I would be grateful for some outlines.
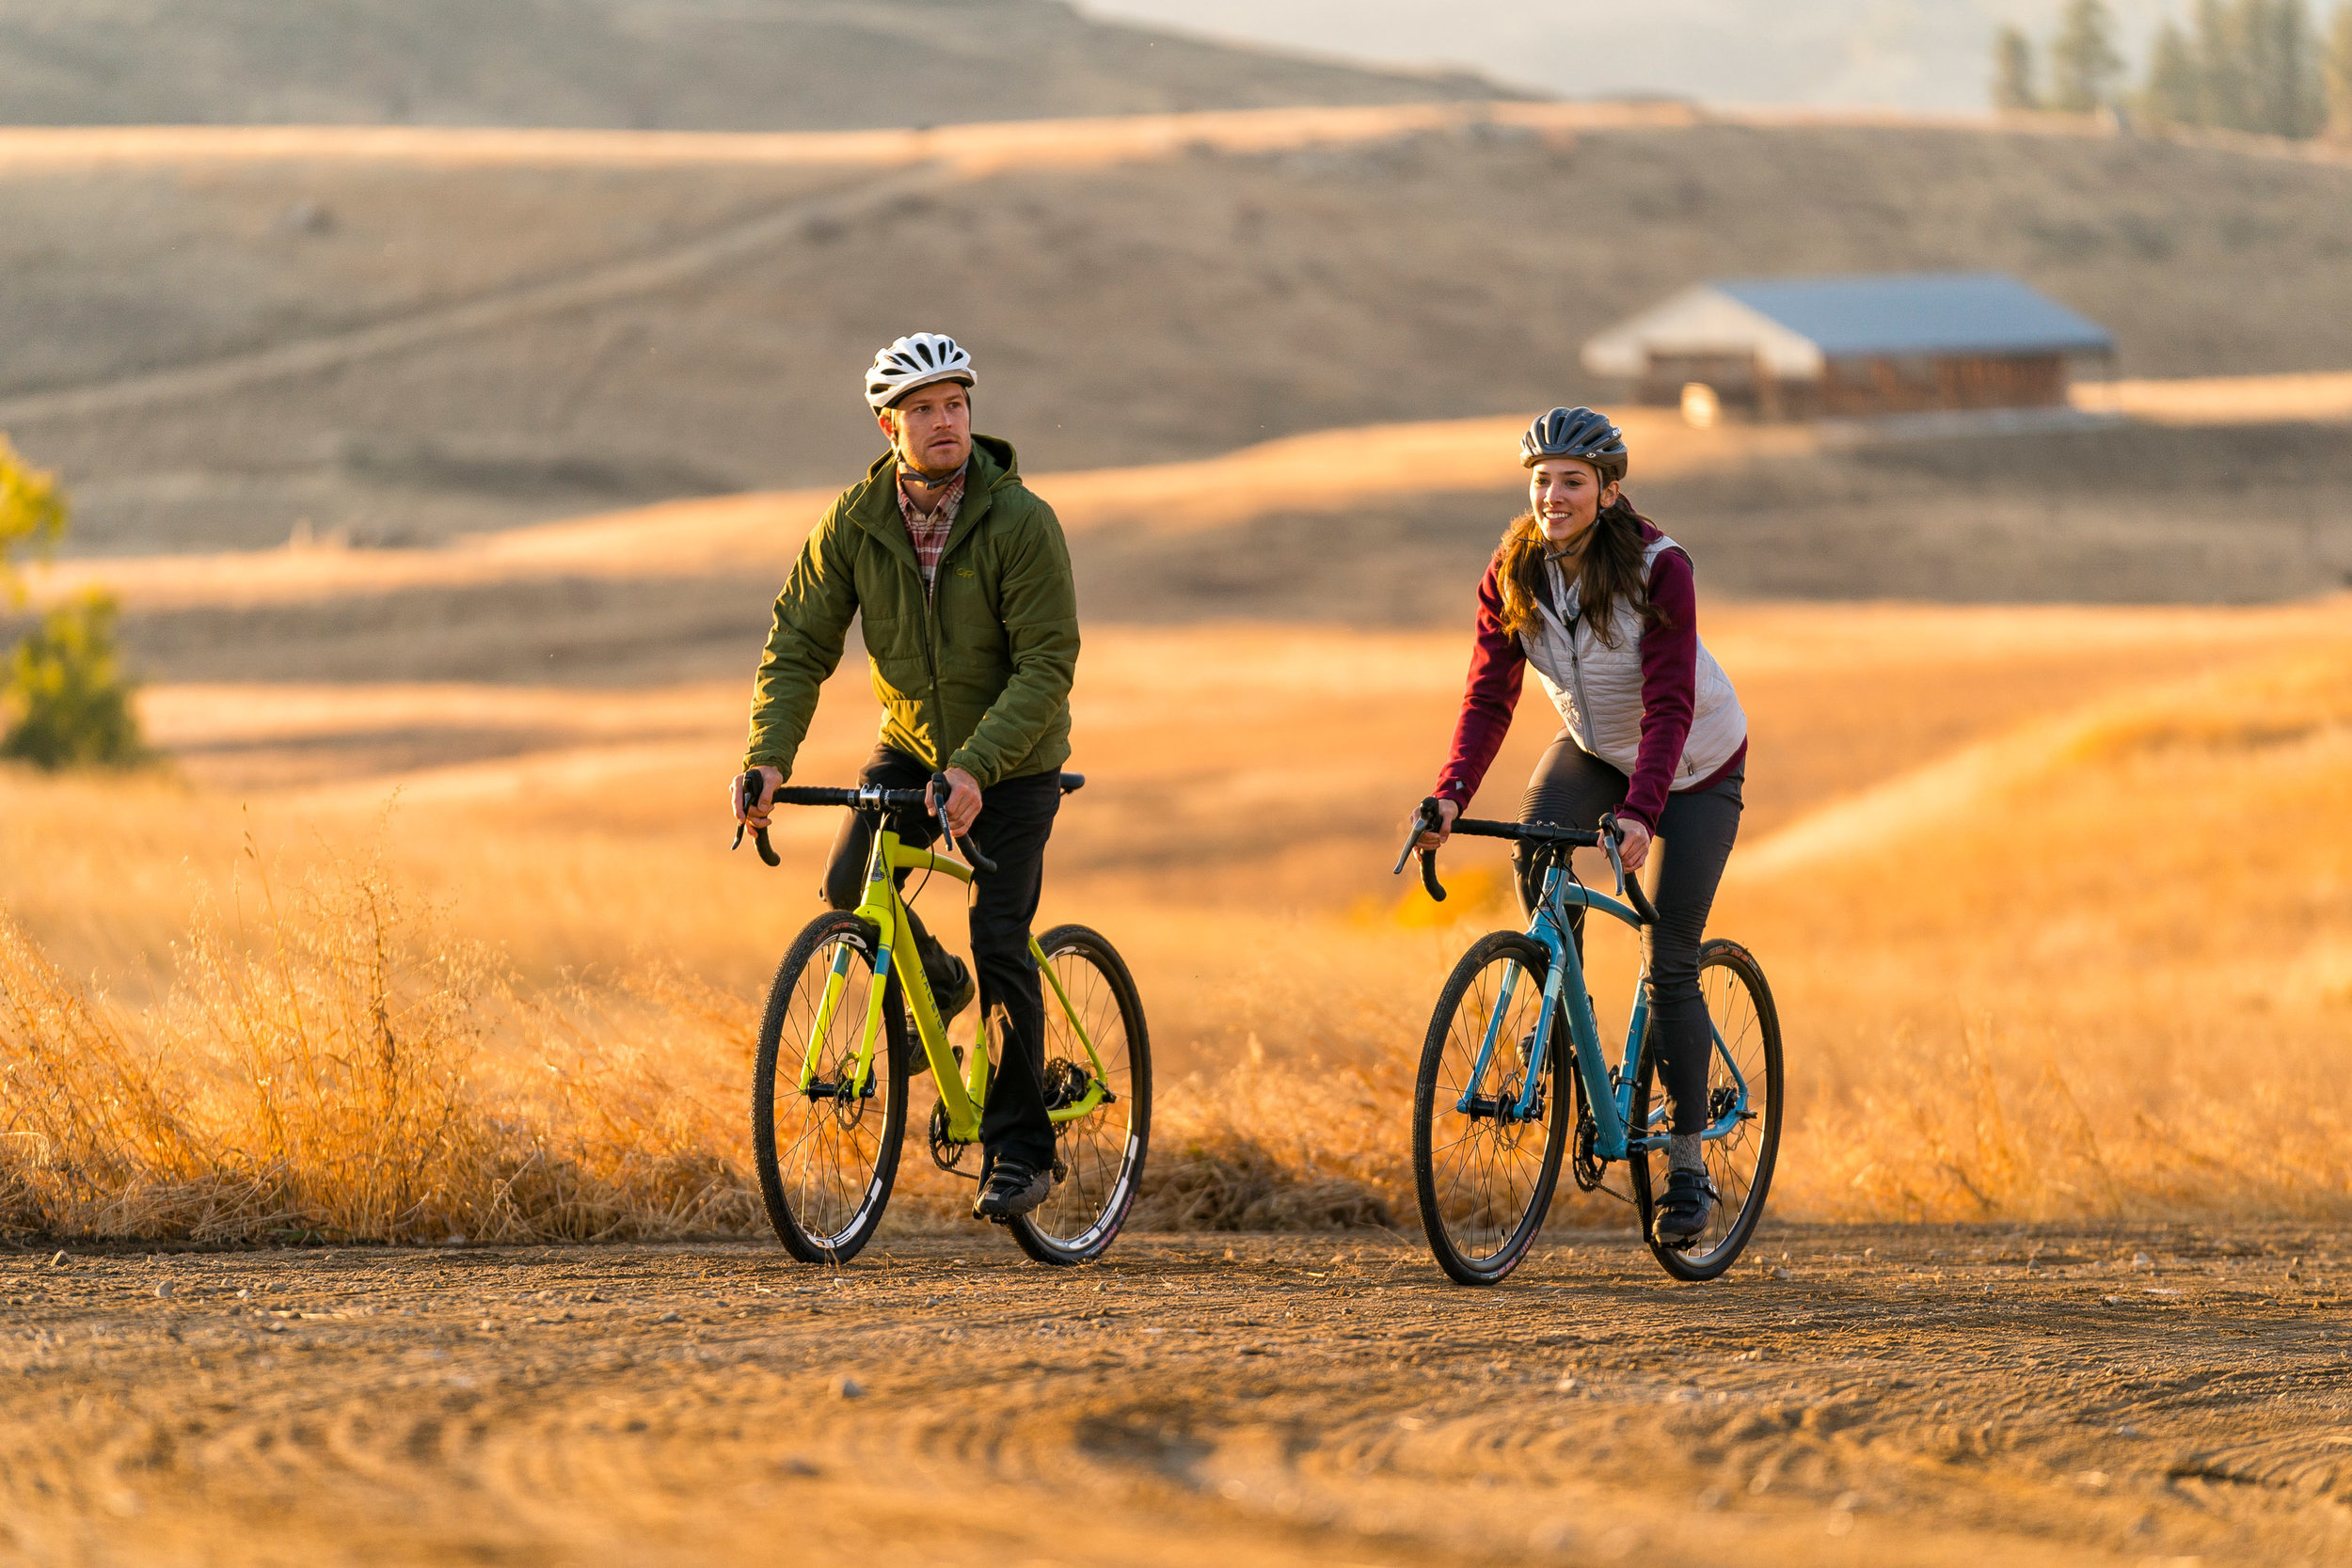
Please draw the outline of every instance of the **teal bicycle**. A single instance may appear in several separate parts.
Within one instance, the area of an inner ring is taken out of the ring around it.
[[[977,1135],[991,1081],[993,1008],[981,1007],[970,1049],[951,1041],[919,960],[898,878],[912,871],[942,874],[964,882],[996,867],[968,836],[959,838],[946,821],[946,781],[934,776],[940,832],[963,862],[904,842],[889,824],[896,814],[930,815],[923,789],[784,787],[773,796],[778,805],[847,807],[866,815],[875,830],[860,907],[819,914],[803,928],[777,968],[758,1033],[752,1109],[755,1159],[765,1206],[778,1238],[794,1258],[812,1264],[843,1264],[862,1250],[879,1229],[900,1164],[911,1069],[920,1061],[939,1090],[929,1130],[930,1153],[939,1168],[956,1174]],[[1119,1233],[1140,1187],[1149,1137],[1152,1086],[1148,1034],[1139,997],[1126,964],[1105,938],[1082,925],[1061,925],[1031,939],[1046,1001],[1043,1088],[1056,1136],[1055,1189],[1036,1211],[1003,1222],[1032,1259],[1068,1266],[1098,1259]],[[779,863],[763,827],[756,847],[768,865]],[[1083,775],[1061,774],[1064,794],[1082,786]],[[744,775],[737,789],[758,789],[757,775]]]
[[[1647,1003],[1637,989],[1620,1066],[1606,1062],[1569,911],[1598,911],[1639,929],[1657,914],[1620,860],[1618,823],[1605,815],[1596,832],[1461,817],[1452,833],[1534,845],[1542,891],[1526,931],[1496,931],[1477,941],[1457,963],[1439,996],[1423,1045],[1414,1100],[1413,1151],[1420,1215],[1435,1257],[1448,1276],[1465,1285],[1495,1285],[1523,1261],[1545,1221],[1564,1157],[1583,1191],[1603,1189],[1609,1164],[1623,1161],[1645,1237],[1652,1236],[1653,1201],[1666,1181],[1666,1117],[1646,1039]],[[1714,1032],[1703,1150],[1718,1196],[1706,1230],[1682,1248],[1650,1241],[1657,1261],[1678,1280],[1711,1280],[1730,1268],[1756,1231],[1770,1189],[1782,1125],[1782,1037],[1772,994],[1757,960],[1740,943],[1713,938],[1701,946],[1700,979]],[[1591,891],[1575,877],[1569,857],[1575,847],[1605,848],[1615,880],[1615,898]],[[1395,869],[1401,875],[1421,835],[1438,822],[1435,800],[1423,801]],[[1420,851],[1422,883],[1433,899],[1444,900],[1431,850]]]

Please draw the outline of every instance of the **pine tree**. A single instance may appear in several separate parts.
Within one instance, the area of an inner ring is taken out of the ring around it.
[[[2070,0],[2058,36],[2050,47],[2053,71],[2052,106],[2066,112],[2090,113],[2109,103],[2109,87],[2122,68],[2122,59],[2115,45],[2113,19],[2102,0]]]
[[[2252,92],[2243,38],[2244,5],[2233,9],[2221,0],[2200,0],[2198,14],[2198,58],[2202,110],[2200,124],[2233,129],[2250,129]]]
[[[1995,72],[1992,89],[1995,108],[2006,111],[2030,111],[2042,107],[2036,81],[2032,43],[2022,30],[2010,24],[2001,28],[1994,44]]]
[[[2347,0],[2336,9],[2326,48],[2324,71],[2329,113],[2329,125],[2335,135],[2352,137],[2352,0]]]
[[[2193,125],[2203,123],[2202,77],[2187,37],[2169,20],[2159,32],[2153,50],[2148,84],[2141,100],[2143,112],[2153,122]]]

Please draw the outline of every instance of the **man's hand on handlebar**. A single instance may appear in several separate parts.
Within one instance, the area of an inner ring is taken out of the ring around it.
[[[1415,843],[1415,848],[1432,850],[1441,847],[1450,836],[1454,823],[1460,814],[1460,803],[1449,798],[1438,798],[1436,801],[1438,823],[1434,829],[1424,829]]]
[[[730,784],[730,808],[738,823],[756,830],[769,827],[776,792],[785,783],[781,769],[769,766],[760,766],[746,771],[759,775],[760,787],[756,800],[747,800],[743,792],[733,780]]]
[[[1621,834],[1619,848],[1620,859],[1625,871],[1629,875],[1641,869],[1645,861],[1653,834],[1640,820],[1628,816],[1620,816],[1615,819]]]
[[[958,838],[967,833],[981,809],[982,800],[980,788],[969,773],[959,768],[949,767],[943,770],[949,786],[946,807],[949,827]],[[935,814],[939,808],[932,786],[926,785],[926,806]]]

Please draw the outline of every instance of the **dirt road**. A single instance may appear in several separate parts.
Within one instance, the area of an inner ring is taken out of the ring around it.
[[[2071,1235],[1937,1229],[1774,1232],[1729,1281],[1675,1288],[1624,1233],[1561,1235],[1506,1289],[1475,1293],[1443,1284],[1418,1245],[1389,1238],[1127,1238],[1105,1265],[1057,1275],[1029,1265],[992,1232],[898,1239],[840,1275],[803,1270],[769,1246],[9,1257],[0,1263],[0,1384],[8,1416],[0,1461],[0,1559],[36,1563],[676,1562],[736,1560],[1167,1564],[1693,1561],[1851,1563],[2329,1562],[2352,1553],[2352,1400],[2338,1241],[2286,1229]]]

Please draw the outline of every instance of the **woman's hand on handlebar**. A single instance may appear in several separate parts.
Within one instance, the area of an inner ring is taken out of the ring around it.
[[[1653,834],[1640,820],[1628,816],[1620,816],[1616,819],[1621,834],[1619,853],[1622,865],[1629,875],[1642,869]]]
[[[1442,847],[1448,840],[1454,821],[1459,816],[1461,808],[1459,802],[1448,798],[1438,798],[1436,801],[1438,823],[1434,830],[1424,830],[1414,846],[1418,849],[1433,850]]]
[[[971,775],[961,768],[949,767],[943,770],[949,786],[946,809],[949,826],[958,838],[967,833],[981,809],[982,800],[980,788]],[[926,806],[935,814],[939,808],[932,787],[926,785]]]
[[[737,786],[741,775],[730,783],[730,807],[737,823],[755,829],[769,828],[776,792],[785,783],[783,771],[771,766],[759,766],[746,771],[759,776],[760,787],[756,800],[746,800],[745,792]]]

